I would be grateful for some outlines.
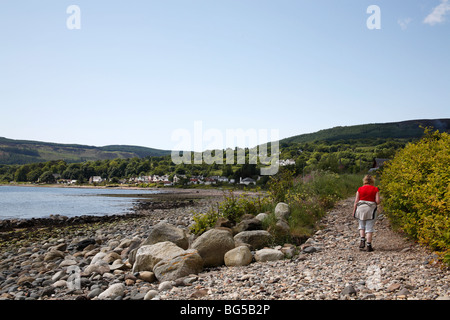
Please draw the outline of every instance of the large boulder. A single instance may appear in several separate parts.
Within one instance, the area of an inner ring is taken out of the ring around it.
[[[205,267],[210,267],[222,265],[224,264],[224,254],[235,247],[235,242],[232,235],[229,231],[225,230],[217,229],[211,229],[204,233],[194,241],[191,247],[192,249],[196,249],[200,255],[203,259]]]
[[[167,260],[163,260],[157,263],[153,268],[156,278],[161,282],[166,281],[170,281],[178,279],[187,276],[191,274],[196,274],[202,271],[203,265],[203,261],[202,257],[198,254],[197,250],[189,249],[183,253],[171,259]]]
[[[288,204],[281,202],[277,204],[277,205],[275,208],[275,214],[278,220],[279,219],[288,220],[288,219],[290,215],[290,209]]]
[[[186,250],[189,246],[189,241],[187,236],[184,230],[176,227],[170,224],[164,222],[160,222],[152,227],[151,226],[150,232],[148,238],[141,245],[151,245],[160,242],[169,241],[174,243],[181,248]]]
[[[251,231],[244,231],[237,234],[234,237],[235,242],[239,244],[246,244],[250,245],[253,249],[258,249],[262,248],[270,243],[272,239],[272,235],[267,231],[263,230],[255,230]]]
[[[229,267],[234,266],[245,266],[251,263],[253,258],[252,254],[250,250],[247,246],[239,246],[229,251],[225,254],[224,259],[225,265]]]
[[[136,255],[135,261],[133,267],[133,272],[146,271],[153,271],[153,267],[159,262],[163,260],[169,260],[174,258],[184,253],[186,251],[181,248],[173,243],[174,242],[166,241],[164,242],[159,242],[155,244],[151,245],[146,245],[142,246],[137,250]]]

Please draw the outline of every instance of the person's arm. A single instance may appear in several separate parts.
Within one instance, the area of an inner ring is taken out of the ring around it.
[[[359,192],[357,190],[355,198],[353,213],[353,217],[354,216],[357,208],[357,203],[359,202],[360,198]]]
[[[375,201],[377,204],[378,205],[379,205],[381,201],[380,198],[379,192],[377,192],[375,197]]]

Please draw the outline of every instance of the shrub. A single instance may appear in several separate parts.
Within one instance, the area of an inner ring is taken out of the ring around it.
[[[224,194],[224,200],[218,204],[217,209],[211,208],[205,213],[194,213],[193,216],[194,223],[191,228],[191,232],[195,234],[200,234],[213,227],[219,217],[223,217],[234,223],[240,222],[241,219],[244,214],[253,214],[255,215],[266,210],[270,204],[269,198],[259,194],[255,197],[244,193],[237,196],[230,190],[228,194]]]
[[[293,172],[289,170],[289,169],[285,167],[281,167],[278,174],[274,176],[270,176],[270,179],[268,183],[268,193],[273,202],[285,202],[288,191],[292,188],[293,184]]]
[[[190,229],[192,233],[197,234],[201,234],[205,232],[210,228],[215,225],[219,216],[218,211],[213,208],[210,208],[206,213],[202,213],[196,212],[193,213],[193,218],[194,222]]]
[[[446,133],[432,132],[427,128],[425,137],[416,143],[408,145],[397,153],[392,161],[386,164],[381,177],[381,191],[383,195],[383,206],[394,227],[402,230],[414,239],[441,253],[445,261],[449,261],[450,247],[450,135]]]

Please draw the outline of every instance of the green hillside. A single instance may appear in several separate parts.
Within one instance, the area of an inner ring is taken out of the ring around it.
[[[399,122],[336,127],[319,131],[314,133],[299,135],[280,140],[281,158],[298,158],[300,149],[304,151],[332,153],[339,151],[338,157],[340,162],[344,161],[342,152],[346,150],[352,150],[353,158],[356,151],[360,157],[364,152],[368,161],[372,157],[391,156],[394,150],[399,147],[403,147],[407,142],[422,137],[424,131],[422,127],[432,127],[443,132],[450,132],[450,119],[436,119],[432,120],[414,120]],[[68,163],[75,163],[87,161],[106,160],[132,158],[143,158],[149,156],[165,156],[170,155],[170,151],[137,146],[113,145],[101,147],[73,144],[63,144],[24,140],[14,140],[0,137],[0,164],[26,164],[58,160],[63,160]],[[319,162],[321,157],[316,152],[315,156]],[[308,153],[304,153],[301,157],[305,158]],[[350,161],[356,163],[356,158]]]
[[[440,119],[426,120],[414,120],[399,122],[356,125],[352,126],[341,126],[323,130],[313,133],[299,135],[280,140],[280,143],[304,143],[318,141],[335,141],[340,140],[390,138],[401,139],[420,138],[423,134],[424,130],[420,127],[432,127],[441,131],[442,132],[450,132],[450,119]]]
[[[49,161],[54,160],[63,160],[69,163],[81,162],[92,160],[102,160],[120,158],[126,158],[169,155],[171,151],[136,146],[118,145],[114,145],[101,147],[73,144],[63,144],[24,140],[16,140],[0,137],[0,164],[24,164]]]

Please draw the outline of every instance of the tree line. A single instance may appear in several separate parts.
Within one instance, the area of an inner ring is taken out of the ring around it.
[[[4,183],[12,181],[19,182],[32,182],[54,183],[58,178],[76,180],[80,183],[87,183],[92,176],[99,176],[108,181],[116,183],[120,180],[134,177],[154,175],[167,175],[172,176],[176,174],[188,176],[224,176],[239,181],[240,177],[248,177],[257,178],[259,174],[260,164],[249,164],[248,158],[250,150],[246,149],[246,164],[174,164],[169,156],[151,156],[140,158],[136,157],[123,159],[119,158],[108,160],[85,161],[78,163],[68,163],[64,160],[60,160],[20,165],[0,165],[0,181]],[[322,170],[340,173],[354,173],[365,172],[371,168],[375,158],[392,158],[396,152],[415,139],[353,139],[333,141],[319,141],[300,143],[290,142],[281,142],[279,159],[291,159],[295,164],[289,166],[295,175],[306,174],[316,170]],[[262,177],[260,184],[264,184],[268,181],[269,177]]]

